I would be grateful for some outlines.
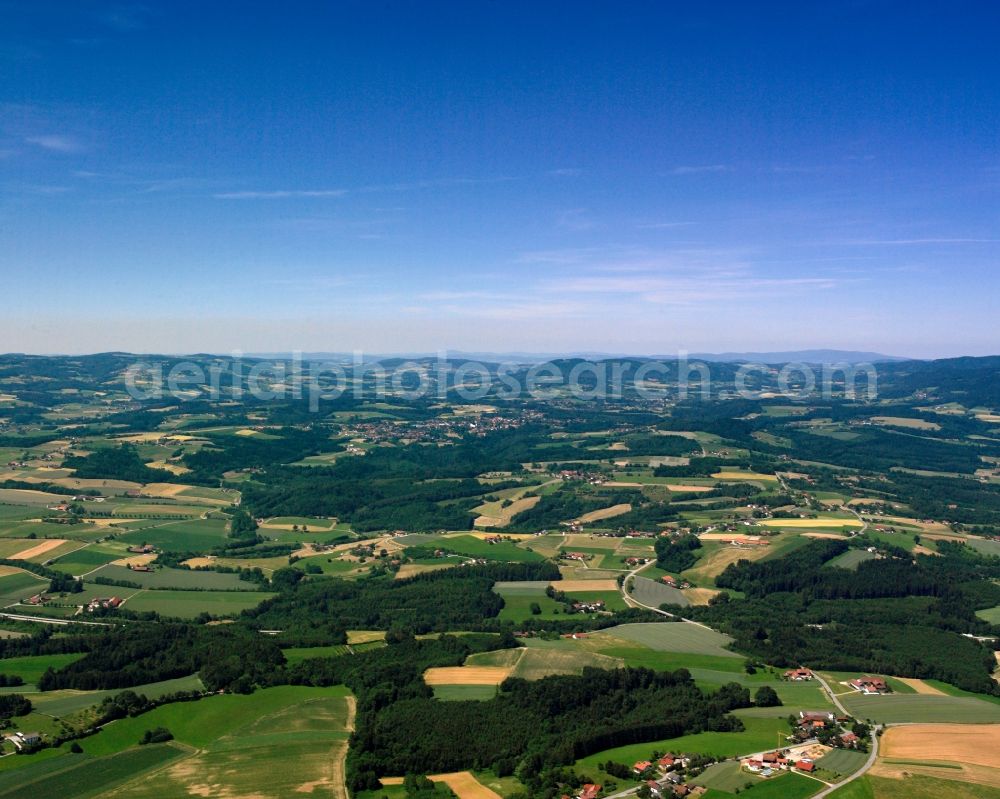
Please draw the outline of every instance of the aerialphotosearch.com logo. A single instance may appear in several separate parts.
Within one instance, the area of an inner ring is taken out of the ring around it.
[[[137,401],[177,400],[240,401],[248,397],[259,401],[308,400],[310,409],[318,412],[324,403],[348,396],[356,400],[429,399],[474,402],[490,397],[500,400],[565,398],[584,401],[633,399],[650,401],[724,398],[811,397],[874,400],[877,396],[877,369],[872,363],[809,364],[797,362],[774,365],[747,363],[715,369],[702,360],[691,360],[681,351],[673,361],[627,358],[592,361],[573,359],[530,364],[512,361],[486,364],[478,361],[449,359],[444,352],[433,358],[386,362],[366,359],[359,350],[343,360],[311,360],[296,352],[286,359],[246,358],[239,352],[200,361],[167,359],[136,362],[125,371],[126,392]]]

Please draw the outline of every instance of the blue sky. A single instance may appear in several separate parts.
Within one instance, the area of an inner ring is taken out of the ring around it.
[[[0,2],[0,276],[7,301],[0,323],[0,351],[73,352],[119,349],[136,351],[435,350],[666,352],[838,347],[923,356],[1000,353],[995,307],[1000,291],[1000,7],[990,2],[691,3],[354,2]]]

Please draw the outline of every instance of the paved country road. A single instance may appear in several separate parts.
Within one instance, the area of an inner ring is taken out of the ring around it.
[[[863,766],[854,773],[835,785],[827,788],[812,796],[811,799],[823,799],[835,791],[864,775],[875,763],[878,754],[879,740],[878,731],[879,733],[880,727],[872,728],[870,752],[868,759]]]

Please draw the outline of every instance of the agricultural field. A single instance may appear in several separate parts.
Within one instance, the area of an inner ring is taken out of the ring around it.
[[[855,717],[883,723],[962,723],[971,724],[1000,723],[1000,704],[968,696],[944,696],[921,694],[896,694],[880,696],[865,696],[855,693],[840,696],[842,703]]]
[[[248,790],[261,797],[281,799],[306,785],[334,796],[345,796],[343,785],[343,761],[354,716],[354,700],[344,688],[312,688],[278,687],[257,692],[254,696],[211,696],[192,703],[168,704],[136,718],[123,719],[84,741],[84,756],[63,754],[45,762],[47,774],[26,773],[14,782],[21,770],[0,775],[0,797],[10,781],[9,795],[56,796],[55,790],[71,796],[102,796],[183,798],[210,784],[214,795],[243,795]],[[135,746],[144,731],[156,727],[168,728],[174,737],[171,757],[157,760],[141,754],[150,748]],[[172,759],[174,764],[148,773],[154,765],[163,766]],[[295,770],[282,767],[295,761]]]
[[[204,613],[222,617],[238,615],[241,611],[255,607],[275,594],[265,592],[241,591],[178,590],[142,590],[135,593],[127,599],[125,606],[135,612],[153,611],[165,617],[192,619]],[[104,589],[104,596],[116,589]]]

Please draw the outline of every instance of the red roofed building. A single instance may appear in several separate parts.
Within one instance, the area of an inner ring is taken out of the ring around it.
[[[602,785],[592,784],[589,783],[584,785],[577,799],[596,799],[601,790]]]
[[[807,761],[803,760],[795,763],[795,768],[800,771],[810,773],[815,770],[815,764],[811,761]]]
[[[636,774],[641,774],[652,766],[652,763],[649,761],[637,761],[633,766],[633,772]]]

